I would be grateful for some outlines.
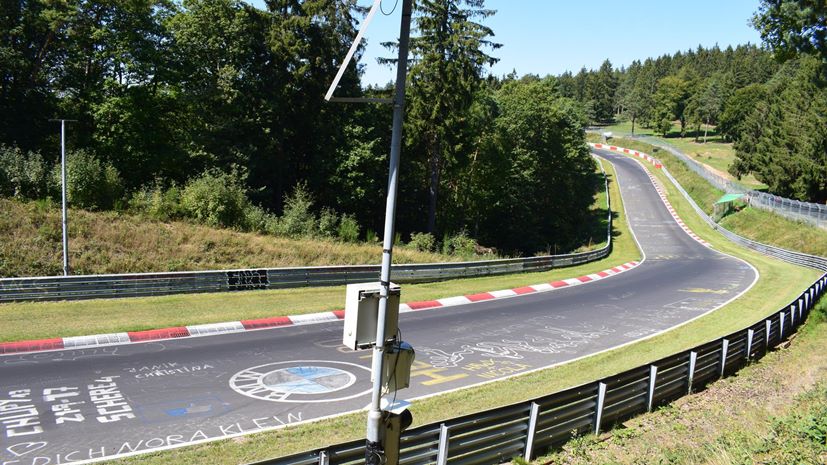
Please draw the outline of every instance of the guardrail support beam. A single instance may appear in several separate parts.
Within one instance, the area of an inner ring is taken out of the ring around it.
[[[722,348],[721,361],[720,378],[723,378],[725,373],[727,359],[728,353],[729,339],[722,339]]]
[[[532,402],[530,411],[527,437],[524,455],[524,459],[530,462],[533,458],[533,452],[537,421],[539,414],[539,404]]]
[[[437,460],[436,465],[446,465],[447,463],[450,436],[449,427],[444,424],[440,425],[440,434],[438,448]]]
[[[698,354],[694,351],[691,351],[690,354],[688,376],[688,381],[687,394],[691,394],[692,390],[697,359]]]
[[[648,388],[647,407],[647,411],[650,412],[652,411],[654,403],[654,397],[657,378],[658,367],[654,365],[650,365],[649,384]]]
[[[598,384],[598,394],[594,427],[594,433],[595,435],[599,434],[602,420],[603,409],[604,405],[607,386],[606,384],[602,382]]]

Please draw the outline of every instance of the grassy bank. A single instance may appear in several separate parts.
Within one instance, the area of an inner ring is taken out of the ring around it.
[[[824,350],[824,341],[827,337],[827,304],[822,303],[812,314],[809,321],[789,347],[775,351],[740,372],[738,376],[716,382],[700,393],[685,397],[653,413],[637,417],[600,436],[586,436],[569,443],[562,450],[537,459],[536,463],[547,465],[583,465],[597,463],[617,464],[668,463],[677,465],[714,464],[724,465],[753,463],[774,464],[827,464],[827,354]]]
[[[635,135],[651,137],[663,143],[668,144],[683,152],[697,162],[703,164],[720,176],[732,180],[737,180],[728,171],[729,167],[736,158],[735,150],[731,142],[727,142],[716,132],[714,127],[710,127],[706,143],[703,142],[703,128],[699,134],[697,142],[694,133],[687,133],[687,137],[681,137],[679,127],[674,127],[665,137],[656,135],[653,130],[635,125]],[[605,131],[611,131],[617,136],[627,136],[631,134],[631,123],[627,121],[614,124],[601,129]],[[755,189],[761,189],[767,187],[750,175],[737,181]]]
[[[344,286],[330,287],[205,294],[192,294],[139,298],[60,302],[0,304],[0,342],[150,329],[165,327],[219,322],[299,314],[341,309],[344,305]],[[410,285],[403,287],[403,301],[417,301],[524,286],[593,273],[630,261],[639,259],[640,255],[626,225],[618,186],[614,181],[614,172],[610,164],[605,163],[615,217],[613,254],[604,260],[579,266],[539,273],[532,273]],[[606,195],[597,197],[595,211],[602,229],[600,237],[605,237]],[[380,256],[380,251],[371,251],[373,258]]]
[[[489,384],[415,402],[412,409],[416,425],[427,423],[529,399],[616,373],[694,346],[741,328],[765,317],[787,303],[807,285],[817,278],[818,273],[773,260],[761,255],[741,249],[731,244],[709,228],[702,228],[703,223],[695,216],[687,202],[672,189],[667,189],[670,199],[688,224],[718,249],[747,258],[759,271],[763,278],[743,297],[721,309],[674,330],[623,348],[603,353],[572,363],[518,377],[507,382]],[[218,464],[235,464],[288,454],[325,445],[363,437],[364,414],[358,413],[291,428],[249,436],[237,441],[221,441],[169,452],[145,455],[114,462],[126,465],[195,464],[207,462]]]
[[[214,228],[183,222],[162,222],[135,215],[113,212],[91,212],[83,210],[70,210],[70,255],[73,274],[92,274],[171,271],[375,263],[381,255],[381,244],[354,244],[322,239],[292,239]],[[0,276],[38,276],[62,274],[62,248],[61,213],[59,204],[41,201],[25,202],[0,198]],[[411,248],[399,247],[394,258],[399,263],[417,263],[461,260],[461,257],[419,252]]]

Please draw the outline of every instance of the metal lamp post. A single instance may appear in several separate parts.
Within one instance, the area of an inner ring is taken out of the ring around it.
[[[63,254],[63,272],[64,276],[69,276],[68,233],[67,191],[66,166],[66,155],[65,144],[66,122],[74,122],[77,120],[57,119],[51,120],[61,122],[61,178],[62,200],[62,232]]]
[[[395,91],[393,99],[370,98],[335,98],[333,94],[351,59],[358,47],[365,30],[380,7],[381,0],[374,0],[374,4],[353,43],[325,97],[329,102],[362,103],[393,103],[393,119],[391,149],[389,164],[388,191],[386,201],[383,249],[375,343],[373,347],[372,364],[373,381],[372,394],[367,420],[366,465],[379,465],[385,463],[385,455],[382,446],[382,415],[381,404],[383,381],[383,367],[387,341],[385,330],[389,295],[391,284],[390,280],[398,186],[398,176],[401,152],[408,56],[412,10],[412,0],[403,0],[400,30]]]

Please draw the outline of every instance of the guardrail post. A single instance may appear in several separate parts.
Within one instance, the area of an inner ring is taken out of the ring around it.
[[[791,327],[791,331],[794,331],[796,322],[795,314],[796,308],[794,304],[790,306],[790,317],[791,321],[790,325]]]
[[[527,462],[533,460],[533,446],[536,430],[537,421],[539,413],[539,404],[532,402],[531,405],[529,420],[529,425],[525,449],[524,458]]]
[[[657,378],[658,367],[654,365],[650,365],[649,385],[648,390],[647,407],[647,411],[651,412],[653,408],[655,390]]]
[[[752,350],[752,346],[754,335],[754,330],[750,329],[747,332],[747,341],[746,360],[750,360]]]
[[[330,459],[328,454],[326,450],[324,450],[319,453],[319,465],[329,465]]]
[[[727,339],[722,339],[722,349],[721,362],[720,377],[723,378],[725,373],[726,364],[728,352],[729,340]]]
[[[598,385],[598,396],[596,409],[596,413],[594,425],[594,433],[595,435],[599,434],[601,424],[607,386],[605,383],[600,382]]]
[[[779,330],[779,342],[783,341],[784,339],[784,331],[785,317],[785,313],[786,312],[782,311],[779,314],[779,319],[780,323]]]
[[[688,385],[687,392],[689,395],[692,391],[692,388],[695,371],[697,359],[697,352],[691,350],[690,355],[689,364],[688,381]]]
[[[798,315],[799,323],[800,325],[802,321],[803,323],[803,305],[804,301],[801,297],[798,300]]]
[[[810,299],[809,292],[805,292],[804,295],[804,311],[805,309],[808,313],[810,309]]]
[[[772,320],[768,319],[764,321],[766,326],[765,335],[765,352],[768,352],[770,347],[770,339],[771,325],[771,321]]]
[[[449,446],[449,427],[442,423],[440,429],[440,434],[438,450],[437,461],[436,465],[446,465],[447,461]]]

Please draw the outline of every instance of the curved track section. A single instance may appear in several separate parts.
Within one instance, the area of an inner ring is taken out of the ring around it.
[[[92,461],[241,435],[360,409],[369,403],[369,352],[351,352],[341,346],[341,321],[227,335],[89,349],[0,356],[0,464],[40,465]],[[581,286],[499,300],[403,314],[399,317],[404,340],[411,342],[417,350],[410,389],[402,392],[410,399],[500,379],[562,363],[627,344],[685,323],[725,304],[750,288],[757,279],[757,272],[745,262],[709,249],[688,236],[670,215],[643,169],[632,159],[607,152],[597,152],[614,163],[630,224],[646,259],[634,270]]]

